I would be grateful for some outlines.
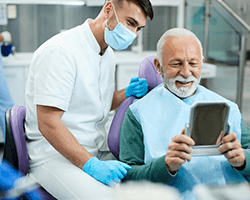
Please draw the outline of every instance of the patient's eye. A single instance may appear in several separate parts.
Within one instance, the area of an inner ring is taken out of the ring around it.
[[[182,65],[183,64],[179,62],[177,63],[172,63],[171,66],[174,67],[178,67]]]
[[[192,59],[189,61],[189,65],[193,66],[191,67],[195,67],[199,66],[200,63],[199,60],[195,59]]]
[[[196,62],[190,62],[190,65],[193,67],[197,67],[198,65],[198,63]]]

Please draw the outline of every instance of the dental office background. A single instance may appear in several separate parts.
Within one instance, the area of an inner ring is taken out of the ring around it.
[[[18,65],[18,60],[15,60],[15,56],[19,59],[22,59],[16,55],[25,52],[33,53],[41,44],[54,35],[60,32],[82,24],[88,18],[95,18],[102,8],[104,0],[87,0],[87,2],[97,2],[97,6],[91,6],[87,3],[84,5],[45,5],[37,4],[36,1],[29,0],[30,4],[8,4],[3,8],[0,0],[0,28],[0,32],[9,31],[12,35],[13,44],[16,49],[16,54],[11,57],[4,58],[4,62],[8,64],[8,60],[14,59]],[[217,66],[216,76],[206,80],[206,86],[212,90],[235,102],[236,98],[236,90],[237,68],[239,64],[240,35],[224,17],[216,9],[212,8],[210,20],[209,45],[208,58],[206,62],[211,63]],[[157,41],[165,31],[178,25],[178,18],[183,17],[184,27],[189,29],[195,33],[204,45],[205,16],[205,0],[188,0],[184,1],[184,13],[178,13],[178,7],[172,6],[168,6],[166,2],[171,0],[157,0],[166,5],[154,4],[154,0],[150,0],[154,6],[154,12],[155,16],[153,21],[148,21],[142,33],[142,46],[138,48],[138,40],[135,40],[131,47],[127,50],[136,55],[140,54],[142,58],[149,55],[155,55]],[[25,80],[27,77],[28,69],[23,70],[17,67],[15,68],[16,78],[12,75],[13,71],[9,74],[10,67],[5,67],[6,77],[12,80],[8,82],[14,100],[23,95],[25,88]],[[247,63],[246,69],[243,98],[243,109],[241,110],[245,121],[250,127],[250,70]],[[248,24],[250,24],[250,7],[250,0],[225,0],[235,11],[241,15]],[[247,47],[250,51],[250,35],[248,32],[247,36],[248,40]],[[18,77],[23,82],[16,85]],[[250,53],[248,53],[246,58],[250,59]],[[127,55],[124,51],[124,58]],[[12,87],[15,87],[15,91],[13,91]],[[50,0],[43,0],[45,2]]]

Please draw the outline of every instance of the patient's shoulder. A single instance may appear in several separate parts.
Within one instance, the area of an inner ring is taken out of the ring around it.
[[[142,98],[138,99],[137,99],[133,102],[134,103],[130,105],[130,108],[133,110],[135,108],[143,107],[151,105],[151,104],[156,102],[157,101],[161,99],[161,94],[164,86],[162,85],[164,84],[161,84],[159,85],[153,89]]]
[[[203,100],[212,100],[210,101],[217,100],[221,100],[226,101],[229,105],[231,109],[237,109],[238,111],[238,105],[234,102],[232,100],[228,99],[217,93],[209,89],[205,88],[205,87],[200,85],[199,88],[203,93],[205,95],[205,99]]]

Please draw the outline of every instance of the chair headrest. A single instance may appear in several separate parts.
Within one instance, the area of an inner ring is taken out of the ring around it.
[[[156,87],[157,86],[162,83],[161,76],[160,76],[155,68],[154,63],[155,56],[151,56],[146,58],[142,61],[140,68],[139,66],[139,72],[138,74],[139,78],[145,78],[147,80],[148,86],[149,91]]]

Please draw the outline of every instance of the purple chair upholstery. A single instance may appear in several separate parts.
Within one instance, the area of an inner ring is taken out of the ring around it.
[[[139,69],[139,73],[138,74],[139,78],[145,78],[147,80],[148,86],[149,91],[150,91],[157,86],[162,83],[161,77],[158,73],[154,65],[154,62],[155,56],[152,56],[148,57],[143,60],[141,65]]]
[[[124,119],[125,114],[128,108],[133,102],[135,99],[135,97],[133,96],[124,101],[119,107],[112,121],[109,132],[108,139],[108,145],[111,152],[119,161],[119,137],[120,127]]]
[[[6,128],[6,132],[4,150],[3,159],[8,162],[15,168],[19,171],[24,175],[26,175],[29,171],[29,160],[27,150],[24,126],[24,123],[26,115],[26,108],[22,106],[20,106],[14,105],[13,107],[8,109],[5,114]],[[55,198],[42,188],[39,188],[39,191],[44,199],[48,200],[55,199]]]
[[[119,107],[113,119],[112,123],[110,127],[108,139],[108,145],[110,150],[115,157],[119,160],[119,139],[120,127],[124,119],[125,114],[128,108],[133,102],[136,98],[137,97],[131,97],[127,99],[119,106]],[[151,57],[146,58],[143,60],[141,65],[139,69],[139,73],[138,74],[139,78],[146,78],[148,84],[148,88],[150,92],[154,87],[155,87],[161,83],[162,83],[161,77],[156,70],[154,66],[154,62],[155,56],[151,56]]]
[[[14,164],[14,167],[18,169],[22,174],[27,174],[29,170],[29,163],[27,151],[25,138],[24,135],[24,121],[26,114],[26,109],[25,107],[17,106],[14,105],[12,108],[7,110],[6,115],[6,123],[7,121],[6,128],[7,126],[6,135],[10,133],[12,138],[13,136],[15,150],[17,155],[16,162],[10,164]],[[7,161],[11,152],[5,151],[4,151],[4,155],[3,158],[6,158]],[[6,141],[5,146],[6,146],[10,143],[6,143],[9,141]]]

